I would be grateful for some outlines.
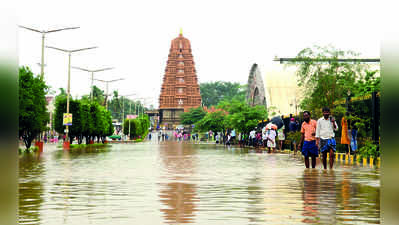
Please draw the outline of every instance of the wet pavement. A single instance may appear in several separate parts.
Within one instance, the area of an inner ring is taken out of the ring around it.
[[[300,157],[286,154],[272,153],[257,153],[252,150],[219,146],[212,144],[198,144],[175,142],[145,142],[133,144],[114,144],[106,151],[92,152],[70,152],[57,149],[55,145],[47,145],[41,154],[32,153],[20,155],[19,168],[19,224],[97,224],[247,224],[380,224],[380,172],[378,168],[373,168],[337,163],[333,171],[324,171],[319,164],[316,169],[305,169]]]

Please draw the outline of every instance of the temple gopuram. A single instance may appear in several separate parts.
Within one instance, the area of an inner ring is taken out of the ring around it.
[[[263,81],[258,65],[254,63],[251,68],[250,73],[248,79],[248,88],[246,96],[247,103],[252,106],[261,105],[266,107],[267,105],[266,94]]]
[[[190,42],[187,38],[183,37],[182,32],[180,32],[179,36],[172,40],[164,77],[159,100],[159,113],[160,125],[168,129],[174,129],[178,125],[180,125],[180,114],[189,111],[189,109],[201,106],[201,97],[192,54]]]

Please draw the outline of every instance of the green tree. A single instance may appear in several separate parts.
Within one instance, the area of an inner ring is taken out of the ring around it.
[[[299,87],[304,87],[304,97],[300,107],[315,112],[319,112],[322,107],[327,106],[333,109],[333,104],[336,100],[347,97],[348,89],[353,94],[357,94],[360,90],[361,84],[365,77],[372,78],[375,74],[375,72],[372,77],[371,74],[367,75],[369,70],[369,66],[355,62],[340,62],[336,59],[343,58],[353,58],[360,55],[352,51],[345,51],[337,49],[331,46],[322,47],[318,46],[314,46],[313,48],[307,48],[300,51],[293,62],[294,65],[300,65],[297,74]],[[379,83],[378,80],[375,84]]]
[[[94,84],[93,89],[93,100],[99,104],[100,105],[101,105],[105,106],[104,91],[100,89],[96,86]]]
[[[234,101],[230,102],[225,101],[220,103],[218,107],[220,107],[230,113],[226,117],[224,122],[226,127],[229,128],[236,129],[237,132],[248,133],[255,127],[260,123],[258,122],[267,118],[267,110],[262,106],[258,106],[250,107],[247,103],[237,100],[232,100]]]
[[[82,127],[81,108],[81,102],[78,100],[72,100],[71,98],[69,106],[69,113],[73,114],[72,115],[72,125],[68,127],[69,131],[70,144],[71,142],[71,145],[73,141],[76,137],[78,142],[80,145],[82,142],[83,135],[82,134]]]
[[[63,114],[66,113],[67,98],[56,98],[55,110],[54,117],[54,130],[60,134],[64,134],[64,130],[65,128],[63,124]]]
[[[93,102],[90,106],[90,116],[92,117],[93,127],[94,128],[92,134],[91,133],[92,138],[97,137],[97,142],[99,142],[102,134],[103,125],[102,122],[103,116],[100,110],[100,106],[97,102]]]
[[[231,101],[232,99],[236,99],[241,101],[245,101],[246,89],[246,85],[240,85],[239,83],[235,83],[222,81],[218,81],[214,82],[200,83],[200,90],[203,104],[208,107],[218,105],[219,102],[223,100]]]
[[[146,136],[149,130],[150,124],[149,118],[148,115],[144,115],[139,118],[141,127],[141,132],[140,136],[142,136],[142,138]]]
[[[225,131],[225,125],[224,121],[227,114],[225,111],[216,111],[214,112],[210,112],[205,115],[202,119],[195,123],[194,130],[197,131],[203,132],[211,130],[215,132]]]
[[[202,107],[199,107],[195,108],[191,108],[189,111],[189,112],[182,113],[180,116],[181,118],[181,123],[185,125],[190,125],[194,124],[203,118],[206,114]]]
[[[100,133],[100,141],[101,139],[102,143],[105,143],[106,137],[112,135],[113,131],[113,127],[112,122],[111,113],[104,108],[105,107],[100,107],[101,120]],[[112,130],[111,128],[112,126]]]
[[[126,119],[124,122],[124,128],[123,132],[126,136],[127,135],[129,134],[129,124],[130,122],[130,139],[136,138],[140,136],[143,137],[147,135],[150,124],[149,118],[148,115],[144,115],[134,119]]]
[[[63,88],[59,88],[60,92],[55,98],[55,102],[62,100],[60,99],[65,99],[67,98],[67,94],[65,90]]]
[[[49,120],[49,116],[47,112],[46,105],[47,104],[45,96],[46,95],[47,87],[43,79],[39,76],[35,76],[31,70],[27,67],[20,67],[19,70],[19,137],[23,138],[26,148],[30,148],[32,142],[40,133],[46,129],[46,126]]]
[[[139,136],[140,129],[142,129],[138,127],[141,126],[140,123],[141,122],[136,119],[126,119],[124,122],[124,128],[123,132],[125,135],[129,135],[129,122],[130,124],[130,139],[132,139]]]
[[[81,119],[82,117],[81,124],[81,134],[84,138],[85,136],[86,144],[89,144],[91,139],[91,135],[93,132],[95,128],[94,127],[94,123],[93,123],[90,111],[90,104],[86,102],[82,102],[80,109]]]

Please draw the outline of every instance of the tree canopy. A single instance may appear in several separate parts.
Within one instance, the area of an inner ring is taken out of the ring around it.
[[[202,107],[199,107],[195,108],[191,108],[189,111],[189,112],[182,113],[180,116],[181,118],[181,123],[185,125],[190,125],[194,124],[203,118],[206,114]]]
[[[246,85],[240,85],[239,83],[235,83],[223,81],[217,81],[215,82],[208,82],[200,84],[200,89],[203,105],[209,107],[218,105],[219,102],[223,100],[231,101],[234,98],[241,101],[245,101],[246,89]]]
[[[27,67],[20,67],[19,70],[19,137],[23,138],[26,148],[30,148],[32,142],[41,132],[46,130],[46,126],[49,120],[49,116],[47,112],[46,106],[47,104],[45,96],[47,92],[47,87],[45,83],[41,77],[33,74],[33,72]]]
[[[234,129],[238,132],[247,133],[258,125],[259,121],[263,120],[267,118],[267,112],[264,106],[255,106],[253,107],[249,105],[244,101],[240,101],[235,99],[231,101],[224,101],[220,102],[215,112],[208,112],[202,119],[195,123],[195,130],[200,131],[223,131],[227,129]]]
[[[301,103],[301,108],[317,112],[323,107],[326,106],[333,108],[334,101],[347,97],[349,92],[351,96],[363,95],[379,89],[380,79],[377,75],[378,71],[370,69],[369,65],[358,63],[360,62],[341,62],[337,59],[346,58],[353,58],[360,55],[352,51],[345,51],[329,46],[323,47],[315,46],[311,48],[307,48],[300,51],[292,63],[299,66],[297,73],[298,81],[298,85],[304,88],[304,98]]]
[[[130,139],[133,139],[138,137],[142,137],[146,136],[149,130],[150,124],[149,118],[148,115],[144,115],[134,119],[128,119],[124,120],[124,127],[123,132],[125,135],[129,135],[129,123],[130,125]]]
[[[79,144],[81,144],[84,137],[86,138],[86,144],[89,144],[90,140],[94,140],[96,136],[98,143],[101,139],[104,143],[106,136],[112,135],[113,131],[113,127],[111,115],[104,107],[100,105],[95,101],[90,103],[84,100],[73,100],[71,97],[70,102],[70,108],[69,112],[72,113],[72,124],[69,128],[69,132],[70,142],[72,143],[75,138],[77,139]],[[55,115],[54,118],[55,130],[59,133],[64,133],[65,126],[63,124],[63,115],[66,111],[66,105],[67,103],[66,98],[60,98],[56,103]]]

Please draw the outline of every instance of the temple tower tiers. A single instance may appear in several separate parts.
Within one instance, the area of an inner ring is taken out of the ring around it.
[[[201,97],[197,78],[196,74],[190,42],[187,38],[183,37],[182,33],[180,32],[179,36],[172,40],[164,77],[163,78],[163,82],[159,99],[159,105],[161,125],[165,125],[169,128],[172,128],[171,124],[176,125],[180,124],[180,115],[183,111],[186,112],[191,108],[201,106]]]

